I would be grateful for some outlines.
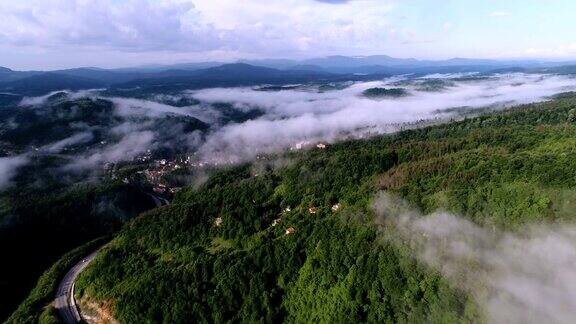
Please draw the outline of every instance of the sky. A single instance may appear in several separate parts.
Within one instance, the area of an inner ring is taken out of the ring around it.
[[[572,17],[576,9],[576,2],[568,0],[292,0],[5,0],[0,0],[0,65],[20,70],[68,68],[82,66],[94,66],[107,68],[171,63],[269,58],[306,58],[331,55],[365,55],[384,54],[400,58],[441,59],[456,57],[481,58],[538,58],[560,60],[576,58],[576,20]]]

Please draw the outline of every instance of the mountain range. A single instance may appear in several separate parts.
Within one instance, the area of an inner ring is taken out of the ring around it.
[[[303,60],[276,59],[254,60],[241,60],[235,63],[210,62],[144,66],[131,68],[107,69],[87,67],[50,71],[16,71],[0,66],[0,93],[30,96],[40,95],[59,90],[77,90],[99,88],[110,88],[119,89],[142,88],[164,90],[194,89],[212,87],[248,86],[259,84],[279,84],[350,80],[370,80],[392,75],[414,74],[418,75],[436,73],[486,72],[495,71],[573,73],[575,62],[554,62],[531,60],[516,61],[456,58],[440,61],[395,58],[383,55],[357,57],[343,56],[333,56]]]

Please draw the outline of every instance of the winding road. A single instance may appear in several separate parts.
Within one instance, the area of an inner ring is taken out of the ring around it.
[[[81,323],[82,319],[74,297],[74,289],[75,281],[79,274],[93,261],[97,254],[106,244],[81,260],[69,270],[60,283],[57,289],[56,296],[54,302],[54,306],[65,324],[74,324]],[[169,204],[168,200],[164,198],[149,194],[153,199],[157,207]]]
[[[68,272],[60,283],[57,290],[54,306],[59,313],[64,323],[69,324],[73,324],[80,323],[82,320],[77,307],[73,294],[75,281],[80,272],[85,269],[88,265],[96,256],[100,249],[97,250],[84,258],[68,271]]]

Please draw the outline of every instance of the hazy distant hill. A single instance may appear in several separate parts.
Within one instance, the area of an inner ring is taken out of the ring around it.
[[[236,63],[195,71],[172,71],[170,76],[151,78],[144,78],[118,85],[117,88],[128,88],[143,87],[167,90],[171,89],[175,90],[182,89],[193,89],[211,87],[246,86],[262,84],[272,84],[299,83],[315,81],[333,78],[332,74],[319,71],[297,70],[281,70],[263,67],[254,66],[242,63]]]
[[[108,85],[125,82],[138,78],[142,77],[142,72],[132,71],[124,71],[110,70],[95,68],[76,68],[74,69],[70,69],[57,71],[58,74],[66,75],[76,77],[94,80],[102,83]]]
[[[18,95],[10,94],[0,93],[0,107],[5,106],[18,104],[22,99],[22,96]]]
[[[70,90],[74,91],[78,90],[98,88],[103,87],[104,83],[96,80],[57,73],[45,73],[43,74],[35,75],[22,79],[11,82],[0,84],[0,91],[8,92],[23,95],[33,96],[46,94],[53,91],[64,90]]]
[[[419,61],[413,58],[407,59],[401,59],[383,55],[378,55],[374,56],[357,57],[339,56],[328,56],[330,57],[312,59],[304,61],[303,64],[317,65],[323,67],[357,67],[375,65],[389,66],[412,65],[416,65]]]
[[[27,72],[19,71],[15,71],[5,67],[0,67],[0,83],[3,82],[9,82],[14,81],[34,75],[39,74],[42,72],[30,71],[25,71]]]
[[[0,91],[20,95],[40,95],[59,90],[76,90],[105,87],[116,89],[126,89],[142,87],[159,91],[206,88],[212,87],[248,86],[264,84],[278,85],[283,84],[325,81],[339,81],[372,80],[391,75],[411,74],[418,75],[444,73],[478,72],[482,73],[507,72],[544,73],[574,74],[576,70],[574,62],[549,62],[533,60],[517,61],[457,58],[438,61],[396,58],[385,55],[355,57],[345,56],[332,56],[302,60],[276,59],[252,60],[241,60],[237,63],[225,64],[218,62],[185,63],[169,65],[157,65],[117,69],[105,69],[86,67],[46,72],[36,71],[15,71],[8,68],[0,67]]]

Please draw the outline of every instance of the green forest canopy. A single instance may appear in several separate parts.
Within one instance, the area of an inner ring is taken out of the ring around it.
[[[416,262],[406,247],[383,240],[371,222],[370,203],[376,192],[385,190],[398,194],[425,212],[443,209],[464,215],[477,223],[513,231],[526,224],[574,220],[576,207],[576,127],[574,121],[576,99],[569,97],[545,103],[526,105],[506,111],[448,124],[407,131],[364,141],[350,141],[302,153],[292,153],[285,156],[292,163],[278,169],[260,162],[218,171],[200,188],[190,188],[179,193],[172,204],[146,213],[128,224],[77,281],[77,296],[85,299],[112,302],[115,317],[122,322],[185,322],[193,318],[203,322],[239,321],[404,322],[479,322],[483,315],[470,297],[452,287],[439,275]],[[336,203],[341,205],[338,211],[331,210]],[[294,233],[286,235],[287,228],[294,228]],[[223,220],[220,226],[214,225],[217,218]],[[310,213],[311,206],[317,208],[316,213]]]

